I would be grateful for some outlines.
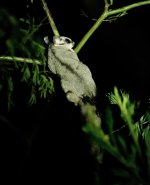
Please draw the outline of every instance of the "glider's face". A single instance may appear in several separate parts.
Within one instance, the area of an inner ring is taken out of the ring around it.
[[[65,47],[69,49],[72,49],[74,45],[74,43],[70,38],[62,36],[58,37],[56,35],[53,39],[53,42],[55,46],[61,46]]]

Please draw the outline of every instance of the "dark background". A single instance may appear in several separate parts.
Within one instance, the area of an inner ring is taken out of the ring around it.
[[[18,82],[17,91],[17,102],[15,107],[11,112],[7,118],[1,114],[0,137],[0,158],[1,178],[11,179],[15,182],[19,181],[21,184],[28,181],[36,183],[41,181],[43,185],[45,182],[55,184],[63,183],[68,184],[92,184],[94,176],[93,173],[93,168],[94,161],[89,152],[89,148],[88,139],[81,130],[82,122],[79,109],[67,101],[60,87],[56,83],[56,92],[50,104],[40,99],[37,104],[31,107],[23,104],[25,88]],[[97,103],[99,111],[103,110],[105,105],[105,95],[112,90],[115,85],[129,92],[132,98],[140,101],[145,105],[150,96],[150,91],[149,87],[150,83],[149,78],[150,74],[149,71],[150,65],[149,61],[150,39],[149,32],[150,34],[149,21],[150,15],[149,11],[150,7],[149,5],[130,10],[128,14],[111,22],[104,22],[96,32],[92,36],[78,54],[81,61],[88,65],[91,70],[98,89]],[[52,13],[60,34],[71,38],[77,44],[84,35],[94,23],[93,18],[97,19],[99,15],[103,10],[104,1],[92,0],[80,0],[76,1],[62,0],[46,1]],[[7,9],[10,13],[18,18],[27,16],[27,14],[35,17],[37,22],[46,16],[38,0],[32,4],[28,1],[4,1],[0,0],[0,6]],[[46,34],[52,39],[52,32],[49,25],[44,25],[40,31],[42,39]],[[114,8],[126,5],[132,2],[138,2],[128,0],[125,5],[122,1],[114,1]],[[82,9],[88,17],[81,15]]]

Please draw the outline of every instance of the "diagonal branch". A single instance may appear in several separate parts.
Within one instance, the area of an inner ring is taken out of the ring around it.
[[[43,6],[43,8],[46,14],[50,24],[53,32],[55,36],[59,36],[59,33],[54,21],[52,17],[52,14],[51,14],[49,9],[45,1],[46,0],[41,0],[41,2]]]
[[[108,16],[114,15],[120,13],[126,12],[134,8],[139,7],[141,6],[150,4],[150,0],[147,0],[136,3],[122,7],[114,10],[110,10],[108,9],[110,4],[109,5],[108,0],[104,0],[105,2],[105,7],[104,11],[95,23],[90,29],[84,36],[78,44],[75,49],[75,51],[77,54],[88,40],[101,24]]]
[[[104,12],[102,14],[92,27],[90,29],[84,36],[78,44],[75,49],[75,52],[78,53],[81,49],[91,36],[97,29],[101,24],[107,16],[108,8],[108,6],[105,6]]]

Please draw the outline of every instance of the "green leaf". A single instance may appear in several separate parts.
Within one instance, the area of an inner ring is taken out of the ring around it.
[[[46,78],[46,76],[41,74],[40,76],[40,80],[39,89],[41,98],[46,98],[48,95],[53,93],[54,92],[54,88],[53,81],[50,77]]]
[[[21,71],[23,74],[21,81],[23,81],[28,82],[31,76],[30,70],[27,64],[25,62],[24,66]]]
[[[31,96],[28,102],[28,103],[30,106],[36,103],[37,101],[37,99],[35,89],[36,88],[32,87],[31,94]]]
[[[39,69],[38,65],[34,64],[33,67],[33,76],[32,81],[35,86],[38,84],[39,84]]]

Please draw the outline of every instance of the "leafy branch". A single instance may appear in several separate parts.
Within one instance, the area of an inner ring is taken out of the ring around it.
[[[36,25],[34,19],[30,18],[26,20],[22,18],[20,21],[23,22],[25,27],[21,27],[20,30],[18,23],[16,23],[18,26],[13,26],[14,31],[12,32],[10,36],[4,44],[4,48],[6,47],[5,55],[0,55],[0,70],[1,74],[0,81],[0,92],[3,96],[2,100],[7,98],[7,110],[10,110],[10,108],[13,104],[15,100],[16,82],[18,79],[15,74],[16,71],[20,76],[19,82],[24,83],[28,85],[26,95],[30,95],[29,99],[28,104],[32,104],[37,102],[38,97],[40,98],[44,98],[48,100],[54,91],[53,86],[53,82],[49,75],[47,75],[46,67],[47,59],[45,55],[45,47],[44,47],[40,37],[36,33],[43,24],[44,18],[40,23]],[[16,21],[15,17],[4,11],[2,14],[2,21],[5,20],[6,14],[8,18],[12,16]],[[24,57],[16,56],[19,54]],[[3,92],[7,89],[7,93]],[[12,24],[10,21],[10,25]],[[31,91],[31,96],[30,94]]]
[[[145,185],[149,184],[150,166],[149,168],[150,162],[150,144],[149,146],[150,138],[149,130],[150,119],[150,115],[148,112],[143,122],[147,121],[148,127],[144,128],[141,128],[142,132],[137,128],[137,123],[134,123],[133,119],[132,119],[135,113],[134,108],[135,110],[135,103],[131,102],[129,98],[129,94],[123,92],[119,93],[117,87],[114,87],[114,92],[110,95],[109,99],[116,104],[120,110],[121,118],[126,124],[128,134],[128,138],[119,132],[114,134],[113,127],[116,121],[110,108],[106,109],[105,125],[107,128],[107,133],[105,133],[103,129],[95,124],[95,120],[96,121],[92,107],[83,107],[89,110],[85,111],[87,120],[85,126],[83,127],[83,131],[88,134],[93,141],[103,149],[104,155],[107,153],[114,158],[115,166],[112,166],[113,173],[113,177],[117,175],[117,181],[120,182],[114,184],[125,184],[127,183],[120,183],[121,182],[120,178],[128,180],[128,184],[145,184]],[[108,166],[109,170],[111,168],[109,162],[106,162],[109,164],[104,164],[104,171]],[[119,161],[119,169],[115,167]],[[144,175],[143,174],[144,169],[148,169]],[[101,166],[102,170],[103,172],[103,166]],[[129,143],[129,138],[131,139]],[[142,139],[142,144],[140,143]],[[101,161],[104,163],[106,161]]]

